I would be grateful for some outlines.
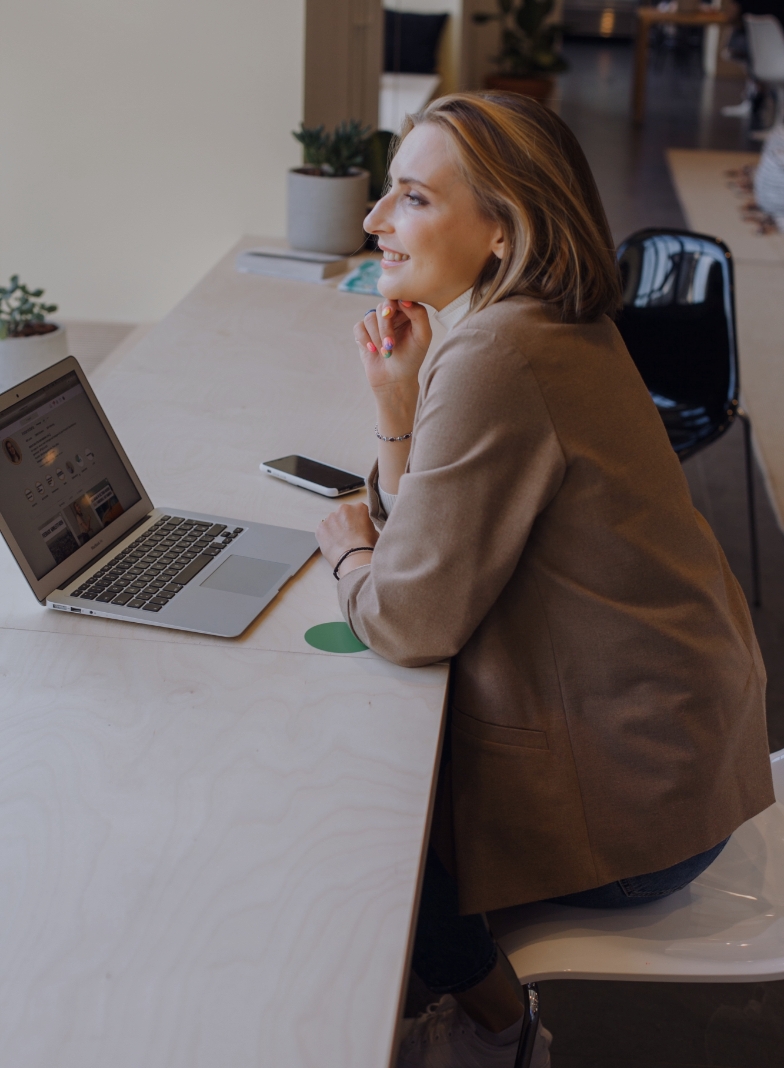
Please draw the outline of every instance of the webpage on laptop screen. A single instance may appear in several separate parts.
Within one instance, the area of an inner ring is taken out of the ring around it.
[[[139,494],[76,374],[72,372],[3,412],[0,418],[0,510],[36,577],[40,579],[139,500]]]

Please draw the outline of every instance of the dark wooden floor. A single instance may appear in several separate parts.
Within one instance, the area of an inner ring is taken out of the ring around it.
[[[552,1068],[784,1068],[784,983],[750,984],[671,984],[552,981],[541,983],[542,1018],[553,1033]],[[685,225],[665,164],[664,149],[671,147],[753,150],[742,120],[721,117],[720,106],[740,100],[742,82],[703,80],[698,62],[676,64],[671,55],[650,69],[646,123],[639,131],[632,127],[629,116],[630,44],[571,42],[567,47],[572,70],[562,78],[561,114],[578,136],[596,176],[616,242],[643,226]],[[742,430],[738,425],[723,438],[687,462],[685,468],[695,503],[711,524],[748,596],[750,580]],[[752,612],[769,673],[768,726],[771,750],[784,748],[784,538],[777,527],[757,471],[756,484],[761,547],[763,606]],[[413,981],[409,994],[409,1011],[418,1011],[428,999],[427,992]]]
[[[668,172],[665,157],[666,148],[708,148],[725,150],[758,151],[760,143],[749,140],[744,120],[722,117],[719,110],[723,105],[739,103],[744,87],[743,81],[703,78],[698,61],[683,65],[668,57],[662,62],[652,58],[649,73],[645,122],[637,129],[630,122],[631,44],[622,41],[599,43],[570,42],[566,47],[571,69],[560,78],[560,113],[579,139],[597,180],[616,244],[641,226],[684,226],[684,220]]]

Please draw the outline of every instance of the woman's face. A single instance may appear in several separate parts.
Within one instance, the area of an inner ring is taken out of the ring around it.
[[[416,127],[406,136],[390,167],[391,188],[365,219],[365,231],[378,235],[378,244],[383,253],[381,278],[378,284],[379,290],[386,298],[422,302],[440,310],[472,286],[489,257],[503,254],[503,233],[500,226],[482,214],[473,193],[459,171],[449,135],[436,125],[426,123]]]

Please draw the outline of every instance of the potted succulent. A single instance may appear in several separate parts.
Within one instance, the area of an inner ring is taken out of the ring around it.
[[[531,96],[543,102],[547,100],[553,88],[552,75],[568,68],[558,48],[563,25],[547,21],[554,7],[554,0],[496,0],[498,9],[497,13],[475,13],[472,20],[479,24],[495,21],[501,22],[501,50],[494,60],[499,69],[497,74],[488,75],[485,80],[485,88]]]
[[[367,210],[370,174],[362,167],[370,127],[363,128],[357,121],[340,123],[330,135],[323,126],[308,129],[303,125],[292,135],[303,145],[305,166],[289,171],[287,236],[291,248],[338,254],[352,253],[364,244],[365,236],[362,225]]]
[[[44,294],[42,289],[31,290],[19,281],[19,275],[13,275],[6,287],[0,286],[0,391],[6,390],[68,355],[68,348],[65,327],[46,321],[46,316],[58,310],[56,305],[43,303],[38,299]]]

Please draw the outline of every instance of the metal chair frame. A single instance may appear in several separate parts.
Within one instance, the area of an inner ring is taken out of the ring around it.
[[[539,1020],[539,991],[536,983],[526,983],[521,987],[524,1010],[523,1025],[513,1068],[530,1068]]]

